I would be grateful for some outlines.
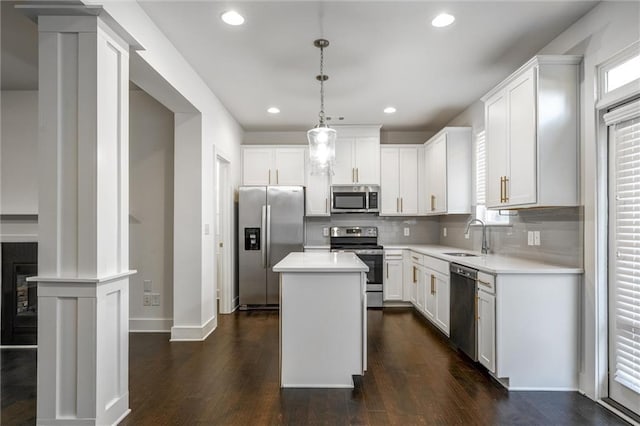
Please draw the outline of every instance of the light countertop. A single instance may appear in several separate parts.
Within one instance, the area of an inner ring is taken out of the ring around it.
[[[292,252],[273,267],[273,272],[324,272],[328,273],[337,272],[368,272],[368,266],[359,259],[354,253],[346,252],[335,253],[325,252]]]
[[[436,245],[415,245],[385,244],[383,249],[409,249],[415,252],[433,257],[450,262],[456,263],[490,273],[497,274],[581,274],[585,271],[581,268],[571,267],[501,255],[491,254],[483,255],[479,253],[467,250],[451,247]],[[451,252],[463,252],[476,254],[479,256],[473,257],[457,257],[444,254]]]

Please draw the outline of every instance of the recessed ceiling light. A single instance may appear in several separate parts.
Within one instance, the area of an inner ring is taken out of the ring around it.
[[[271,114],[276,114],[280,113],[280,109],[276,107],[271,107],[267,109],[267,112]]]
[[[389,106],[391,107],[387,107],[382,111],[387,114],[392,114],[396,112],[396,108]]]
[[[235,26],[241,25],[245,22],[244,17],[237,12],[232,10],[225,12],[221,15],[221,19],[226,23],[230,25]]]
[[[452,24],[455,20],[454,16],[446,13],[442,13],[434,18],[432,21],[432,25],[435,27],[445,27]]]

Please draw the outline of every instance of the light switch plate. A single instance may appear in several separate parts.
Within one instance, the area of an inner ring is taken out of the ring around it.
[[[534,231],[534,245],[536,246],[540,246],[541,243],[540,238],[540,231]]]
[[[404,236],[410,236],[410,229],[409,227],[405,227],[404,230]]]
[[[532,231],[528,231],[527,236],[527,242],[528,246],[530,246],[534,245],[534,240],[533,233]]]
[[[329,237],[329,229],[328,227],[324,227],[323,230],[323,236],[327,237],[328,235]]]
[[[158,293],[152,293],[151,296],[152,302],[152,306],[160,306],[160,294]]]
[[[447,229],[445,226],[443,229],[443,236],[446,237],[447,237]]]
[[[146,293],[150,293],[152,290],[152,281],[150,280],[145,280],[143,281],[144,285],[144,292]]]
[[[152,299],[151,294],[144,294],[143,299],[143,306],[151,306]]]

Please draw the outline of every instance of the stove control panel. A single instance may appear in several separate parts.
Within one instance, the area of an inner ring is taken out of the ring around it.
[[[378,233],[377,227],[331,227],[330,232],[330,236],[334,238],[339,237],[377,237]]]

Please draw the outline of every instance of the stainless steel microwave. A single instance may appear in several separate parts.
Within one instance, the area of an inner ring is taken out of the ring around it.
[[[379,213],[379,186],[365,186],[333,185],[331,188],[331,213]]]

